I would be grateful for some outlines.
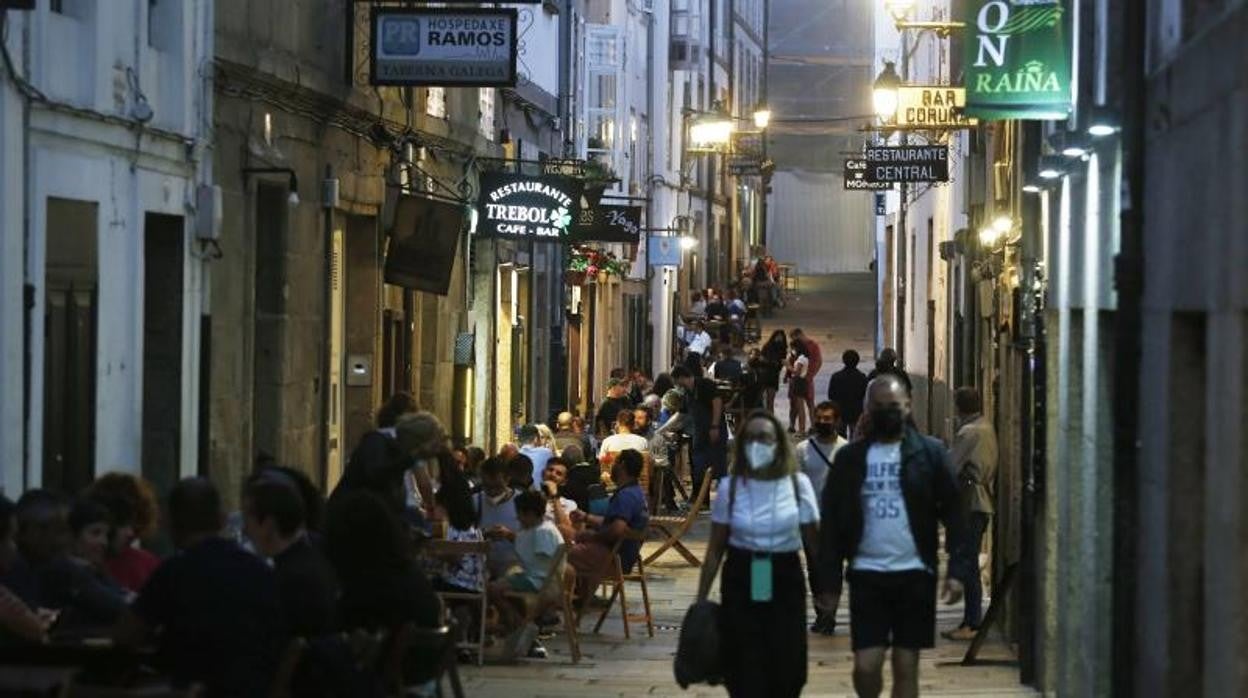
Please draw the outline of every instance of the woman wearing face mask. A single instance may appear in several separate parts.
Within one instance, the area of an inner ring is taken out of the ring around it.
[[[809,569],[814,570],[819,508],[810,480],[797,470],[793,449],[779,420],[766,411],[755,411],[746,420],[736,441],[736,452],[731,474],[720,481],[712,510],[712,531],[699,583],[698,600],[705,600],[723,560],[721,627],[723,680],[731,696],[799,696],[807,678],[806,589],[798,549],[804,549]]]

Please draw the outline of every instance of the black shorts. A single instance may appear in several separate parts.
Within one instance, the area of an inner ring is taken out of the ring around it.
[[[899,647],[909,649],[930,648],[934,646],[936,609],[936,576],[922,570],[896,572],[852,571],[848,573],[852,646],[855,651],[875,647]]]

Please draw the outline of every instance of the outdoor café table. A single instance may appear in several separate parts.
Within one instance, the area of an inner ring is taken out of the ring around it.
[[[24,644],[4,648],[0,653],[0,672],[9,677],[11,671],[19,674],[25,670],[40,667],[47,669],[59,668],[95,683],[114,685],[129,683],[144,673],[142,667],[151,665],[154,654],[153,649],[116,646],[109,637],[83,637],[59,639],[54,637],[51,642],[44,644]]]

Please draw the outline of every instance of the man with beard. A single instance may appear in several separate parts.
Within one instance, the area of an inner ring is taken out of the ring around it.
[[[920,649],[934,647],[937,575],[938,520],[945,525],[948,548],[955,549],[963,534],[958,492],[945,450],[938,441],[922,435],[910,424],[910,392],[897,376],[885,375],[868,384],[866,408],[868,412],[863,438],[841,448],[835,456],[822,497],[822,525],[819,556],[820,607],[835,610],[840,595],[843,564],[848,564],[852,647],[854,652],[853,682],[858,696],[874,697],[880,695],[885,651],[892,646],[893,696],[905,698],[918,695],[918,662]],[[961,598],[962,584],[947,576],[942,595],[949,604]]]

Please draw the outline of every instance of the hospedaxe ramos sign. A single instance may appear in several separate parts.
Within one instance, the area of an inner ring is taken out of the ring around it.
[[[1066,119],[1072,107],[1071,28],[1072,0],[969,0],[965,3],[967,32],[965,44],[966,116],[990,120],[1014,119],[1043,120]]]
[[[517,9],[415,8],[375,6],[370,14],[370,83],[374,85],[403,86],[501,87],[516,85],[517,41]]]

